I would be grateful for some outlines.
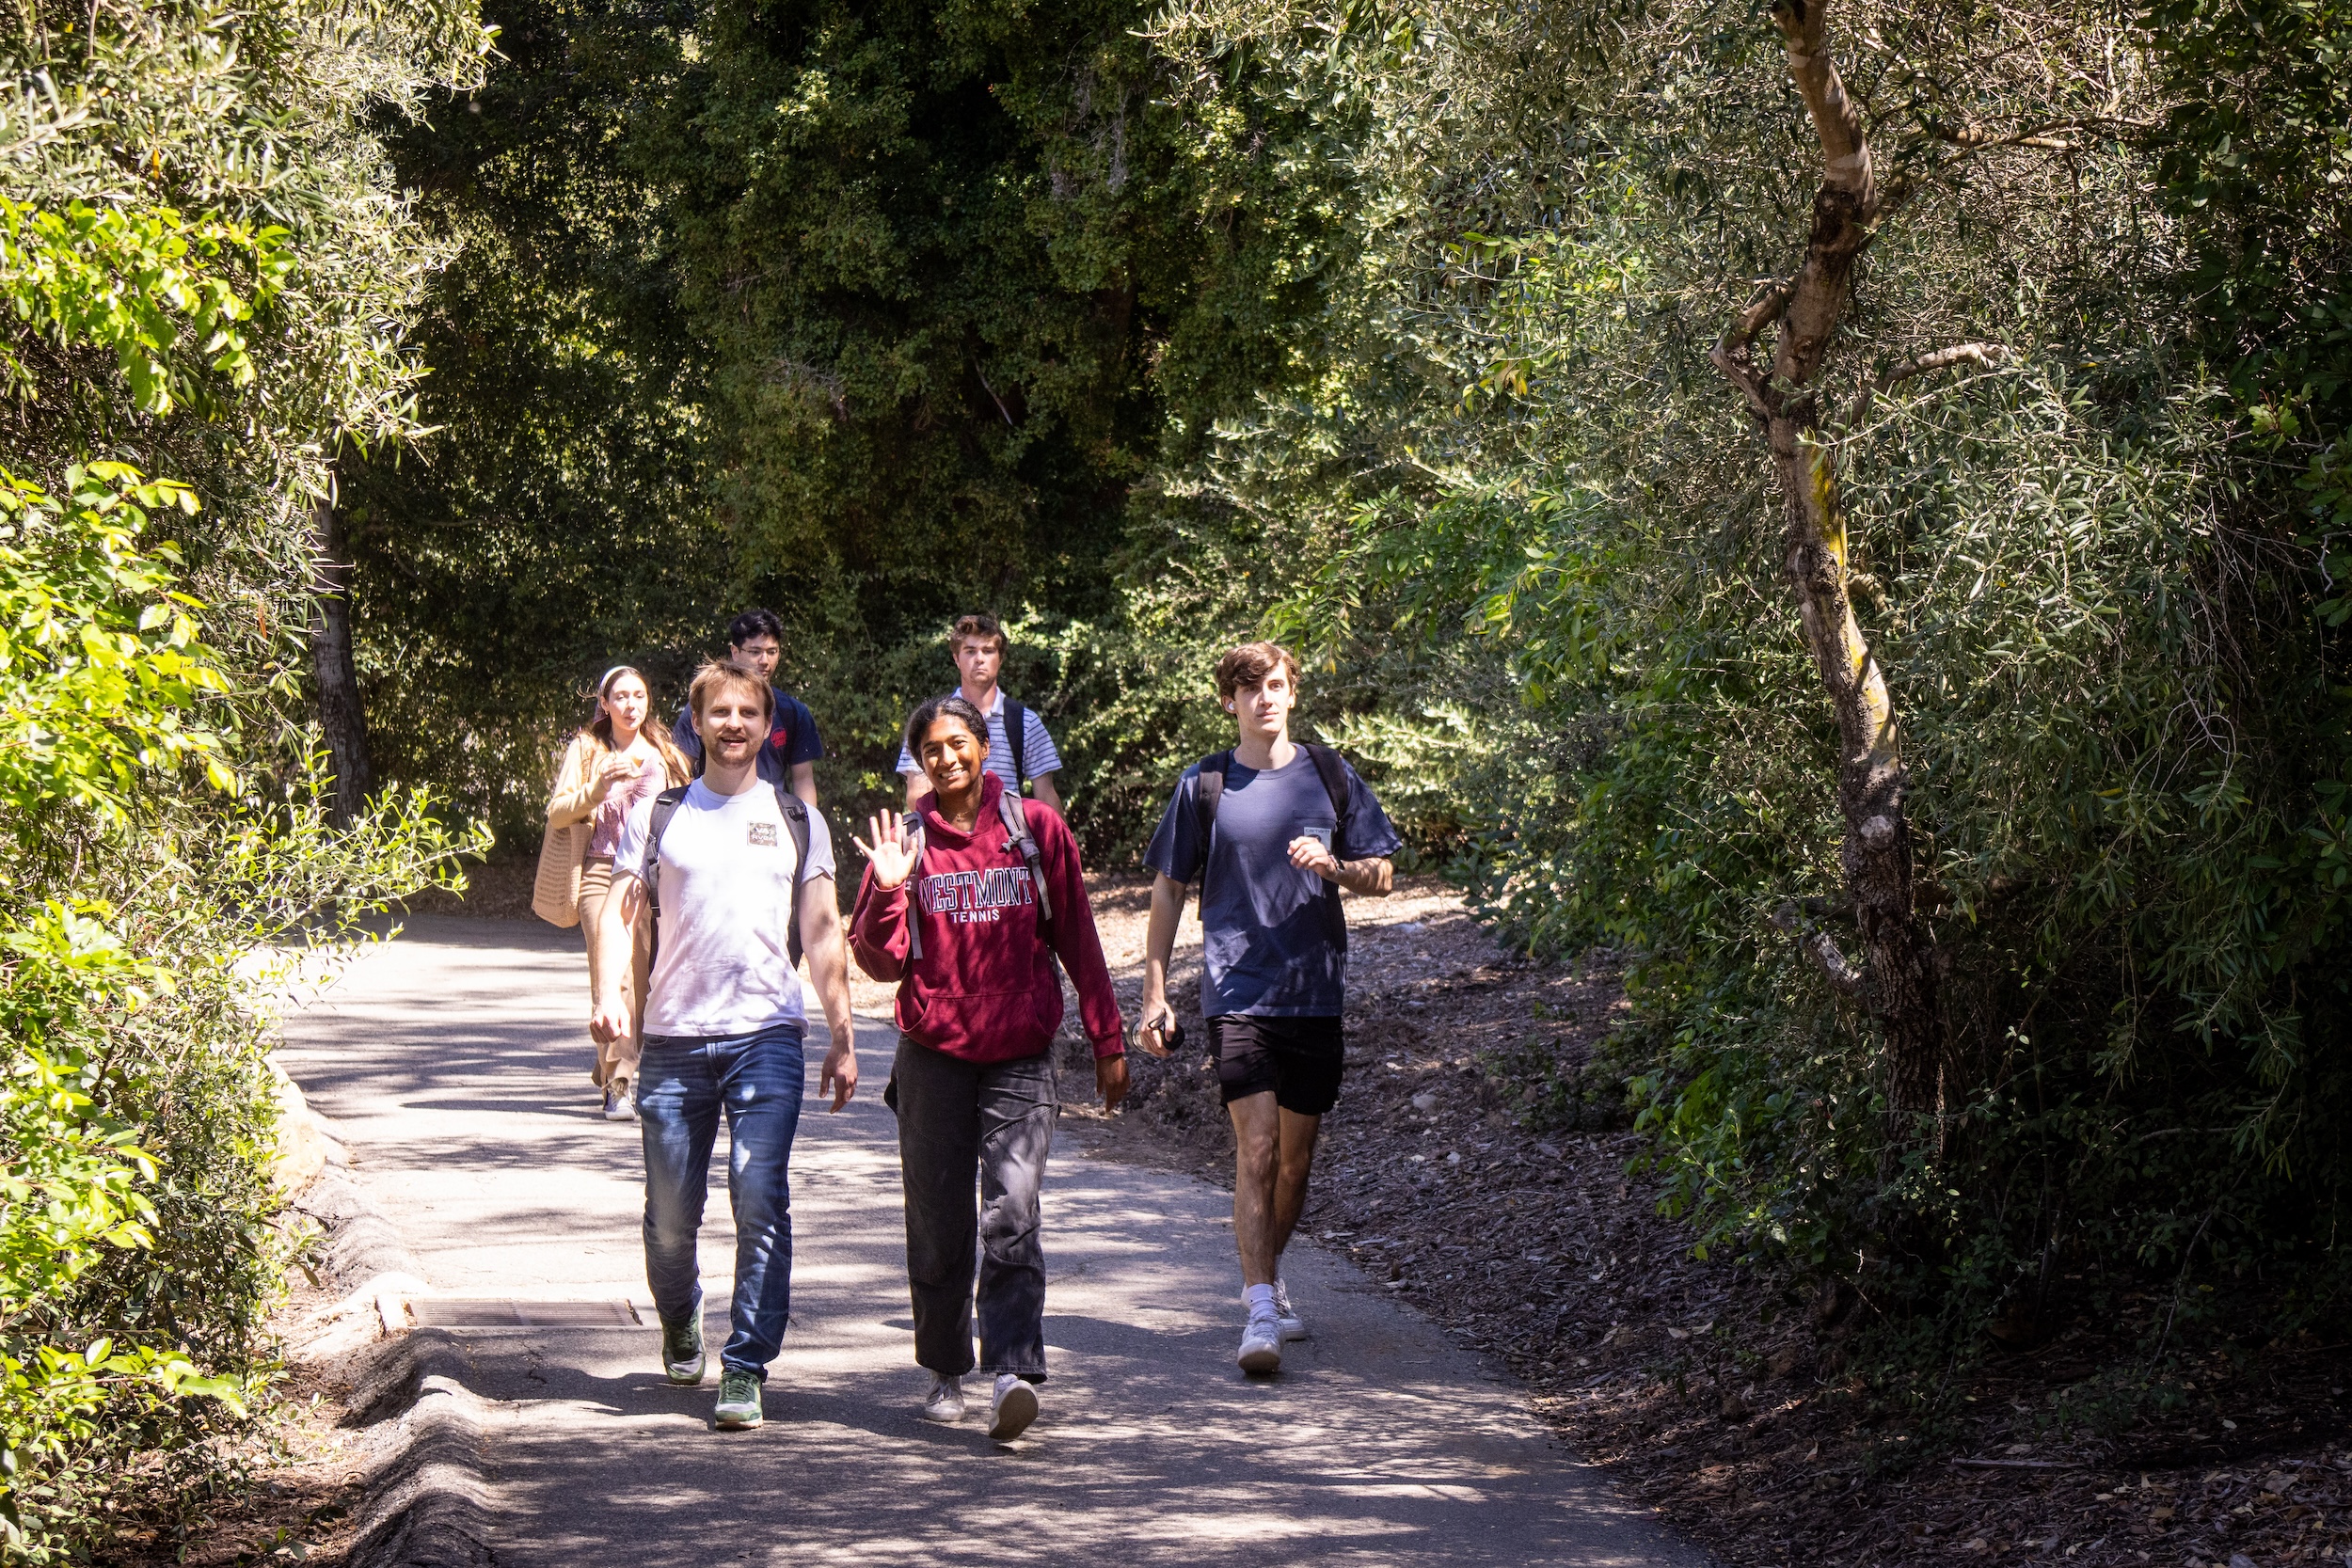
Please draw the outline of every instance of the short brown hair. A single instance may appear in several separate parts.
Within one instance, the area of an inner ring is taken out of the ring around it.
[[[1299,680],[1300,665],[1291,651],[1277,642],[1263,641],[1239,645],[1226,654],[1217,664],[1215,676],[1220,700],[1231,700],[1240,689],[1262,686],[1277,668],[1286,668],[1294,689]]]
[[[757,691],[764,717],[772,720],[773,694],[767,682],[729,662],[707,659],[696,673],[688,693],[689,707],[697,720],[702,716],[709,701],[723,690],[738,688]]]
[[[1009,651],[1009,639],[998,621],[992,615],[975,612],[961,616],[955,622],[947,639],[951,654],[959,651],[961,643],[967,638],[994,641],[1000,656]]]

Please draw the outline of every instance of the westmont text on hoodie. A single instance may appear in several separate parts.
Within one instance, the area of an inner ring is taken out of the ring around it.
[[[961,832],[939,815],[935,794],[919,801],[927,848],[913,877],[895,890],[877,889],[870,865],[864,875],[850,923],[850,944],[862,970],[876,981],[897,981],[896,1024],[906,1037],[952,1057],[985,1064],[1033,1056],[1047,1048],[1064,1015],[1061,986],[1039,927],[1039,910],[1028,868],[1012,844],[997,805],[1004,786],[993,774],[985,776],[975,832]],[[1051,953],[1059,956],[1078,992],[1082,1020],[1097,1058],[1121,1054],[1123,1025],[1086,895],[1077,846],[1061,816],[1040,801],[1023,801],[1054,912]],[[909,966],[909,893],[922,925],[922,957]]]

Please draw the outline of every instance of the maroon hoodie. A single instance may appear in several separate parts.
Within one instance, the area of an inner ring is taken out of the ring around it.
[[[870,865],[864,876],[850,923],[850,942],[861,968],[875,980],[898,982],[895,1022],[902,1033],[918,1043],[962,1060],[988,1064],[1035,1055],[1047,1048],[1063,1017],[1064,1002],[1025,862],[1010,843],[998,802],[1005,786],[991,773],[984,776],[975,832],[961,832],[940,816],[935,793],[918,801],[926,840],[924,855],[910,881],[889,891],[877,888]],[[1122,1053],[1123,1026],[1087,897],[1077,846],[1062,816],[1041,801],[1023,801],[1054,914],[1050,950],[1060,957],[1078,992],[1082,1018],[1097,1059]],[[909,891],[919,895],[923,955],[909,967]]]

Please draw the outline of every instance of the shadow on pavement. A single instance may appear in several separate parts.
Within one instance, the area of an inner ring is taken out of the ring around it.
[[[1702,1557],[1665,1539],[1549,1439],[1515,1389],[1335,1258],[1300,1243],[1286,1266],[1316,1338],[1291,1349],[1278,1379],[1248,1380],[1232,1363],[1239,1312],[1226,1196],[1188,1179],[1086,1158],[1065,1132],[1046,1189],[1048,1383],[1040,1424],[1011,1447],[985,1438],[986,1383],[970,1381],[971,1414],[953,1429],[921,1423],[912,1410],[928,1379],[913,1365],[894,1127],[880,1101],[890,1031],[861,1020],[866,1084],[840,1117],[808,1106],[794,1159],[794,1322],[768,1385],[769,1425],[751,1433],[708,1428],[733,1246],[723,1192],[713,1192],[702,1254],[715,1375],[700,1389],[674,1389],[660,1375],[640,1254],[637,1130],[591,1118],[578,935],[422,918],[288,1022],[287,1067],[351,1140],[358,1175],[420,1256],[437,1291],[473,1302],[634,1303],[648,1327],[624,1327],[601,1307],[457,1326],[493,1414],[490,1434],[501,1564],[701,1568],[723,1564],[1696,1564]]]

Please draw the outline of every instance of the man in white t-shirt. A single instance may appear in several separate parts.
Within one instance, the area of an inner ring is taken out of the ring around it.
[[[956,692],[979,709],[989,725],[986,768],[999,777],[1009,793],[1019,798],[1025,788],[1058,813],[1064,810],[1055,777],[1062,766],[1056,745],[1039,715],[1008,696],[997,684],[1009,641],[999,622],[990,614],[975,613],[960,617],[948,634],[949,649],[961,679]],[[919,765],[903,743],[897,768],[905,781],[908,812],[931,789]]]
[[[731,665],[708,664],[696,675],[688,699],[707,761],[700,780],[638,803],[625,819],[596,936],[614,977],[626,972],[632,926],[650,902],[656,945],[644,1014],[638,1101],[646,1167],[645,1246],[649,1286],[661,1323],[664,1370],[673,1384],[697,1386],[706,1372],[696,1240],[708,1189],[708,1164],[722,1113],[731,1134],[728,1193],[737,1230],[736,1274],[714,1423],[727,1429],[760,1426],[767,1366],[779,1352],[787,1319],[791,1253],[787,1166],[803,1093],[805,1010],[792,949],[803,945],[833,1040],[819,1078],[838,1112],[857,1084],[844,938],[834,891],[835,863],[824,816],[756,772],[758,755],[771,730],[769,684]],[[617,983],[597,994],[591,1032],[607,1040],[629,1026]]]

